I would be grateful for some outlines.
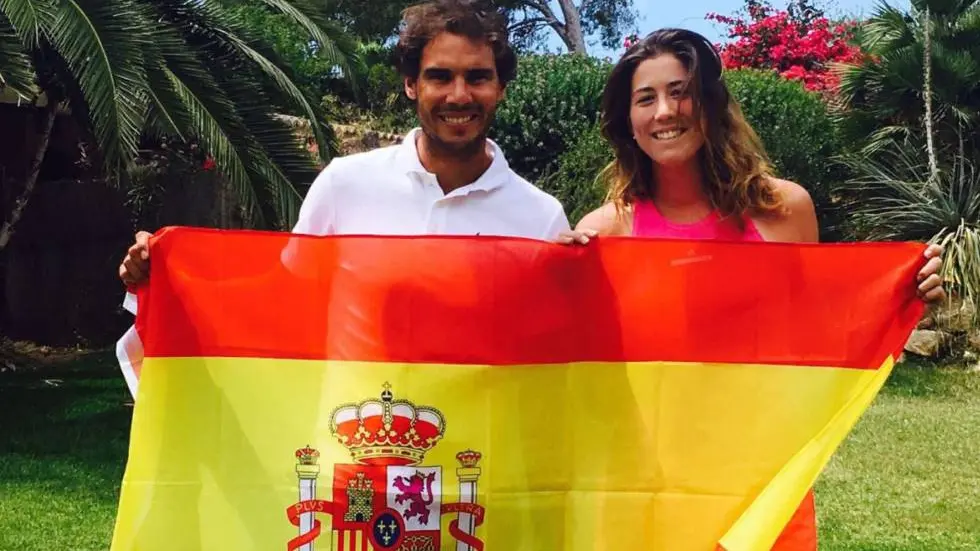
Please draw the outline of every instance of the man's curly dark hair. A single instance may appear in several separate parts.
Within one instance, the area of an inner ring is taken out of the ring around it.
[[[516,76],[517,58],[509,42],[506,17],[496,9],[484,2],[471,0],[434,0],[409,7],[403,11],[402,26],[398,42],[395,48],[395,64],[401,74],[406,78],[417,79],[420,72],[420,63],[423,49],[438,33],[447,32],[477,40],[485,40],[493,49],[498,78],[505,87]]]

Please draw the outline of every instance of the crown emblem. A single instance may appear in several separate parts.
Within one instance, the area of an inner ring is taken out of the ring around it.
[[[478,464],[482,456],[480,453],[472,450],[466,450],[456,454],[456,458],[463,468],[475,468]]]
[[[370,399],[357,404],[349,404],[338,407],[332,415],[332,434],[349,450],[354,461],[361,464],[416,465],[422,462],[425,453],[432,449],[445,432],[445,422],[441,412],[433,408],[418,406],[407,400],[394,399],[390,384],[385,383],[379,399]]]
[[[312,448],[308,445],[307,447],[296,450],[295,454],[299,465],[316,465],[320,454],[318,450]]]

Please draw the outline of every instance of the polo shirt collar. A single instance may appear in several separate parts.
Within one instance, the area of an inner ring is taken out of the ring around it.
[[[485,172],[475,181],[454,191],[453,194],[464,194],[474,191],[490,191],[500,187],[510,180],[510,174],[509,165],[502,151],[497,144],[488,138],[487,142],[491,149],[492,159],[491,164]],[[396,160],[397,170],[406,174],[423,174],[432,175],[422,164],[419,158],[416,144],[416,140],[421,132],[421,128],[414,128],[406,134],[400,146]]]

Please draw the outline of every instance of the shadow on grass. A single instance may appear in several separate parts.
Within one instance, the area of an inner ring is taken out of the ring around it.
[[[69,490],[74,487],[90,489],[91,478],[101,479],[118,491],[126,459],[132,410],[127,388],[111,353],[95,353],[69,362],[52,364],[35,369],[24,369],[0,375],[0,478],[7,484],[29,483],[44,484],[56,482],[61,489]],[[106,497],[114,501],[116,497],[108,492]]]
[[[889,395],[916,398],[940,397],[974,399],[980,392],[980,373],[968,371],[961,364],[937,362],[915,356],[908,355],[906,360],[896,365],[882,392]]]

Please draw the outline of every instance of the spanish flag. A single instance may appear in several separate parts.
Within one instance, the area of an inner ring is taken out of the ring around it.
[[[577,248],[517,238],[340,236],[323,237],[181,228],[162,231],[151,240],[151,283],[138,291],[137,329],[143,354],[127,464],[112,545],[114,551],[180,550],[403,551],[767,550],[774,547],[829,458],[874,398],[923,309],[913,285],[924,247],[906,243],[821,245],[606,239]]]

